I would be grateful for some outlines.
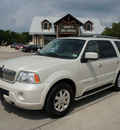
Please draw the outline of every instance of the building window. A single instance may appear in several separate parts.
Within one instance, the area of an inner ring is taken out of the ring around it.
[[[87,23],[86,25],[86,29],[87,31],[91,31],[92,29],[91,28],[91,24]]]
[[[91,21],[87,21],[84,25],[85,32],[86,31],[92,31],[92,27],[93,23]]]
[[[48,36],[45,36],[44,39],[44,45],[46,45],[51,41],[56,38],[54,37],[56,36],[50,36],[52,37]]]
[[[49,30],[51,26],[51,23],[46,19],[43,21],[42,21],[41,25],[43,30]]]
[[[43,29],[44,27],[44,29],[48,29],[48,23],[45,22],[44,25]]]

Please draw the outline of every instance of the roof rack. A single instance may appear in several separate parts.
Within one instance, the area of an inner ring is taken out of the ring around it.
[[[92,37],[97,38],[105,38],[116,39],[120,39],[118,37],[108,36],[95,35]]]

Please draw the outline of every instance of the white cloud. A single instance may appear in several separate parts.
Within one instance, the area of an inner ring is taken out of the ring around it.
[[[102,23],[107,26],[111,26],[113,24],[111,23],[116,23],[120,21],[119,17],[114,15],[110,15],[106,17],[105,17],[100,20],[101,22]]]

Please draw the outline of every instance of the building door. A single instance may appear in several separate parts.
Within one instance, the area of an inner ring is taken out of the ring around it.
[[[56,36],[51,37],[49,36],[45,36],[44,39],[44,45],[46,45],[51,41],[56,38],[54,37]]]

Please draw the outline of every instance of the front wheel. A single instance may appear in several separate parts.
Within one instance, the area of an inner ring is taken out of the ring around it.
[[[63,82],[60,83],[55,85],[51,91],[49,93],[46,101],[46,105],[45,107],[48,114],[54,117],[59,117],[63,116],[68,113],[73,103],[74,99],[74,93],[72,87],[67,83],[61,83]]]

